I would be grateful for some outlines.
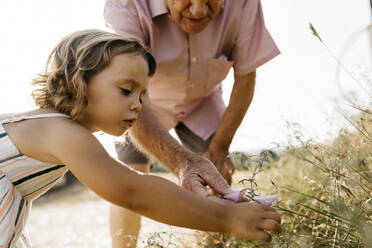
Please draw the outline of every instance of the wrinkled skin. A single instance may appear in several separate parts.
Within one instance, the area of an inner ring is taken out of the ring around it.
[[[164,0],[170,12],[172,19],[187,33],[193,34],[201,32],[220,12],[224,1],[222,0]]]
[[[207,185],[214,189],[216,193],[223,196],[234,192],[230,187],[227,181],[221,176],[219,174],[214,164],[206,158],[200,157],[198,161],[194,161],[183,167],[179,174],[180,185],[184,188],[195,193],[209,198],[215,200],[229,204],[233,203],[232,201],[221,199],[209,193],[206,187]]]
[[[213,152],[212,150],[208,150],[204,155],[208,159],[213,162],[217,169],[220,173],[225,179],[228,183],[230,186],[232,182],[232,176],[235,171],[235,166],[231,160],[226,152]]]

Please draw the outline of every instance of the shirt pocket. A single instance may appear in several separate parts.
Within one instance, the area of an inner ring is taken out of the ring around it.
[[[214,59],[209,59],[208,64],[208,76],[206,86],[206,93],[211,94],[215,89],[226,77],[229,71],[233,64],[233,62],[223,59],[219,58],[219,59],[212,58]]]

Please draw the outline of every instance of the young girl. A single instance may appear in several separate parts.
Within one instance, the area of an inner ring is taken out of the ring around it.
[[[69,169],[83,183],[106,200],[158,221],[173,225],[208,231],[224,232],[248,239],[270,240],[270,236],[265,230],[280,232],[280,217],[272,208],[256,203],[223,204],[191,193],[160,177],[140,174],[111,157],[91,133],[101,131],[119,137],[135,123],[142,106],[142,100],[145,94],[148,80],[155,73],[155,60],[137,42],[124,39],[120,36],[97,30],[87,30],[74,33],[64,38],[49,56],[46,71],[33,81],[37,87],[32,93],[35,101],[39,108],[28,112],[2,116],[0,123],[0,247],[31,247],[29,240],[23,230],[33,200],[51,188],[60,177]]]

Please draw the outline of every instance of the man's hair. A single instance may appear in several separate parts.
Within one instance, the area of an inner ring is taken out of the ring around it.
[[[129,54],[140,55],[147,61],[149,69],[149,77],[155,73],[156,65],[155,60],[151,54],[135,40],[126,39],[119,35],[99,30],[84,30],[75,32],[62,39],[49,55],[44,72],[38,75],[32,82],[36,87],[32,92],[32,96],[37,106],[41,108],[47,108],[51,107],[64,114],[70,115],[74,121],[80,118],[87,104],[87,84],[91,77],[100,72],[108,65],[114,56],[125,53]]]

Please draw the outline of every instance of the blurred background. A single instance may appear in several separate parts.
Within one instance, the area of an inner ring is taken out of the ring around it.
[[[258,69],[256,93],[252,104],[234,139],[230,150],[256,152],[264,148],[269,149],[274,148],[278,145],[285,146],[288,141],[288,134],[292,132],[293,123],[298,123],[304,136],[318,139],[323,141],[332,137],[345,123],[336,110],[351,111],[342,95],[345,94],[351,96],[356,92],[361,92],[360,87],[339,66],[337,62],[318,39],[312,35],[308,27],[310,21],[320,34],[324,42],[332,52],[351,72],[357,78],[371,78],[371,50],[367,27],[371,20],[370,4],[368,0],[279,0],[262,0],[266,24],[281,51],[280,55],[265,65]],[[43,70],[46,59],[51,50],[62,37],[73,31],[90,28],[106,29],[103,18],[104,0],[73,0],[55,1],[35,0],[31,1],[21,0],[3,1],[0,11],[1,34],[0,45],[1,58],[0,62],[1,80],[0,103],[0,113],[20,111],[34,107],[30,95],[32,78],[39,72]],[[228,103],[233,81],[232,70],[223,84],[225,102]]]

